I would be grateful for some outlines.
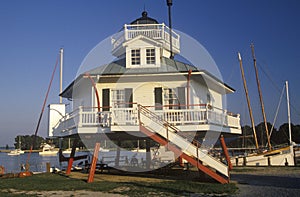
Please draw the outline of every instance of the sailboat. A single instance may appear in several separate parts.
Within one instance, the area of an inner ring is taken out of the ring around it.
[[[231,159],[232,165],[241,166],[294,166],[294,157],[293,144],[291,138],[291,134],[290,111],[289,101],[288,86],[288,82],[285,83],[286,89],[286,93],[288,106],[289,138],[289,145],[281,148],[275,149],[271,145],[270,141],[270,137],[268,129],[267,124],[262,97],[258,75],[256,65],[256,59],[254,53],[254,49],[253,44],[251,45],[252,51],[252,55],[253,57],[257,83],[260,100],[265,127],[266,131],[266,135],[268,140],[268,149],[262,150],[259,148],[258,143],[252,111],[250,103],[250,99],[248,93],[248,91],[242,64],[242,59],[240,53],[238,53],[238,58],[240,63],[240,67],[243,80],[244,88],[246,96],[250,117],[252,125],[253,132],[253,136],[255,141],[256,148],[256,152],[248,155],[239,156]]]

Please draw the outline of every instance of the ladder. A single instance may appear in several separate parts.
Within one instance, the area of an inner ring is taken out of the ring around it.
[[[229,183],[229,167],[217,159],[208,154],[208,152],[201,148],[201,143],[190,136],[181,131],[173,125],[170,124],[159,116],[142,105],[138,105],[138,116],[139,120],[140,130],[142,132],[154,140],[162,145],[167,146],[169,150],[173,151],[176,155],[180,155],[184,159],[188,161],[191,164],[195,166],[200,170],[211,177],[217,181],[221,183]]]

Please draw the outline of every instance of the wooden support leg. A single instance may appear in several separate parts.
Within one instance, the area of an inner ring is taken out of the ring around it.
[[[224,152],[225,157],[227,161],[229,170],[232,170],[233,167],[231,162],[230,159],[227,148],[223,135],[221,135],[220,140],[223,152]]]
[[[100,143],[96,143],[95,146],[93,156],[91,165],[89,174],[87,182],[90,183],[94,181],[94,176],[96,168],[96,166],[98,158],[99,151],[100,147]]]
[[[121,148],[120,150],[121,143],[119,140],[117,144],[118,144],[116,155],[115,162],[115,166],[118,167],[119,167],[120,158],[120,154]]]
[[[178,156],[178,161],[180,166],[183,167],[184,167],[183,158],[180,156],[182,155]]]
[[[146,169],[149,170],[150,170],[151,162],[151,154],[150,145],[150,141],[148,138],[146,141]]]
[[[71,153],[69,158],[68,165],[66,172],[66,175],[69,175],[71,173],[71,169],[73,164],[75,154],[77,143],[78,140],[76,138],[73,142]]]

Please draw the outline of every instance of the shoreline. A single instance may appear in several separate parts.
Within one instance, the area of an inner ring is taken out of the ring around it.
[[[8,153],[12,151],[12,150],[16,150],[14,149],[0,149],[0,153]],[[43,150],[32,150],[32,152],[40,152]],[[26,153],[29,153],[31,151],[29,150],[22,150]]]

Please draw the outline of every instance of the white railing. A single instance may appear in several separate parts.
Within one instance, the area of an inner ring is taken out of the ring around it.
[[[54,127],[53,130],[55,132],[66,132],[73,129],[77,127],[99,127],[97,126],[106,127],[110,127],[111,125],[111,112],[106,111],[98,112],[96,108],[85,108],[81,106],[79,108],[70,113],[69,113],[61,119],[59,121]]]
[[[60,120],[57,124],[53,129],[57,132],[64,132],[77,127],[109,127],[112,125],[134,125],[138,126],[138,111],[137,107],[129,108],[112,108],[108,111],[98,112],[97,108],[87,108],[79,107],[79,108],[68,114]],[[155,107],[146,107],[157,115],[162,119],[174,125],[185,125],[194,124],[192,125],[211,124],[218,125],[233,128],[240,128],[240,119],[239,115],[234,115],[224,110],[204,104],[200,105],[197,105],[190,109],[169,109],[169,107],[165,107],[161,110],[155,110]]]
[[[164,120],[172,124],[181,124],[194,123],[192,124],[206,123],[207,121],[207,113],[205,109],[180,109],[176,110],[172,109],[170,109],[168,110],[154,111],[154,112]]]
[[[228,127],[238,128],[239,129],[241,128],[240,123],[240,116],[241,115],[237,114],[228,113],[226,117],[226,122],[225,122]]]
[[[231,113],[227,113],[227,111],[215,107],[209,106],[211,105],[201,104],[203,105],[199,105],[195,108],[191,109],[166,109],[159,111],[155,111],[156,115],[157,114],[163,119],[172,124],[180,125],[181,124],[212,124],[219,125],[227,127],[240,128],[240,119],[239,114],[236,115]]]
[[[112,124],[115,125],[138,125],[138,112],[137,108],[115,108],[113,109],[112,110]]]
[[[171,32],[172,38],[172,45],[173,49],[178,50],[179,50],[180,46],[180,35],[175,32],[176,31],[170,30],[170,28],[163,23],[161,24],[144,24],[124,25],[124,31],[118,33],[110,39],[113,47],[112,50],[113,50],[117,48],[125,41],[135,38],[136,36],[143,35],[148,37],[159,41],[163,43],[170,44],[170,32]]]

